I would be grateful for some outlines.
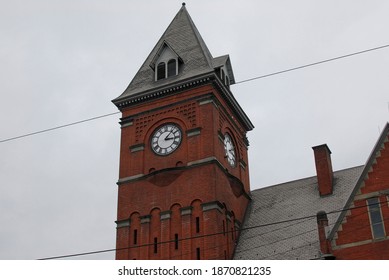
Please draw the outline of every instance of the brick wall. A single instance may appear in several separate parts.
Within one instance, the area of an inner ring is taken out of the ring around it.
[[[370,170],[361,187],[359,192],[355,196],[351,209],[347,214],[340,229],[337,233],[337,237],[333,245],[333,253],[337,259],[389,259],[389,204],[388,200],[389,188],[389,142],[386,140],[377,155],[375,161],[372,165]],[[372,234],[372,230],[367,203],[367,199],[375,197],[379,199],[380,209],[385,231],[385,237],[379,238],[374,238]]]
[[[247,148],[245,140],[246,132],[236,118],[231,117],[233,113],[215,88],[209,84],[155,101],[140,104],[123,110],[118,195],[118,209],[117,248],[131,248],[118,251],[116,257],[120,259],[216,259],[231,258],[237,234],[233,232],[236,224],[242,222],[248,202],[249,182]],[[179,148],[168,156],[158,156],[151,150],[149,139],[157,127],[168,122],[174,122],[181,128],[183,136]],[[234,168],[227,164],[222,137],[227,132],[232,135],[237,155],[238,163]],[[134,230],[139,235],[134,245]]]

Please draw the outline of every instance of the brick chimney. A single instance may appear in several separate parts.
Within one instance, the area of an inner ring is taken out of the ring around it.
[[[323,255],[324,259],[332,259],[330,242],[327,240],[326,235],[326,228],[328,225],[328,220],[327,215],[325,211],[319,211],[317,214],[318,234],[319,234],[320,248],[321,252]]]
[[[318,185],[320,196],[324,196],[332,194],[333,190],[333,173],[331,159],[331,152],[327,145],[325,144],[317,146],[311,148],[314,150],[314,155],[317,175]]]

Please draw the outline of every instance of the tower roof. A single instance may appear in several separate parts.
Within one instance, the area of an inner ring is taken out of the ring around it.
[[[189,14],[184,3],[176,15],[126,89],[119,97],[111,101],[119,108],[138,102],[142,102],[151,98],[161,97],[167,92],[171,93],[181,88],[211,80],[219,80],[217,83],[222,89],[224,97],[236,113],[239,119],[248,131],[254,129],[253,125],[233,96],[227,85],[235,84],[235,81],[230,59],[228,55],[213,58],[211,54]],[[178,71],[176,75],[170,75],[166,78],[157,79],[158,74],[157,67],[158,62],[162,61],[167,54],[174,57],[178,62]],[[221,73],[225,74],[224,78]]]
[[[151,52],[129,85],[125,91],[117,98],[113,102],[117,100],[132,96],[138,95],[145,91],[155,88],[163,87],[164,85],[211,72],[214,70],[213,63],[214,60],[204,41],[192,20],[184,4],[176,15]],[[183,62],[183,67],[179,75],[163,80],[155,81],[154,77],[155,63],[159,56],[164,46],[168,46]]]

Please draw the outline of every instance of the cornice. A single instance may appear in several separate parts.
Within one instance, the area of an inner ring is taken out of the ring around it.
[[[126,96],[120,99],[116,99],[112,101],[118,108],[120,110],[124,108],[148,101],[174,94],[176,94],[184,90],[191,89],[210,82],[214,75],[213,72],[210,72],[200,76],[194,77],[190,79],[165,86],[139,93],[140,94]]]
[[[112,102],[117,106],[119,110],[141,103],[150,101],[172,95],[180,93],[180,92],[206,84],[211,83],[218,89],[221,94],[223,98],[235,113],[239,121],[243,124],[244,128],[248,131],[252,130],[254,127],[250,120],[238,103],[229,88],[225,86],[214,72],[210,72],[203,75],[192,78],[182,82],[178,82],[161,88],[157,88],[152,90],[147,91],[134,95],[127,96],[120,99],[116,99]]]

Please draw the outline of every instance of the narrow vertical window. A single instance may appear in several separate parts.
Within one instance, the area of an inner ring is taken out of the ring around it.
[[[225,83],[228,88],[230,84],[230,82],[228,76],[226,76],[225,79]]]
[[[167,77],[169,77],[177,75],[177,60],[173,59],[172,59],[168,61],[168,66],[167,64],[168,68],[167,66],[168,70],[168,74]]]
[[[158,252],[158,240],[155,236],[154,241],[154,254],[157,254]]]
[[[225,226],[225,222],[223,219],[223,233],[224,237],[226,233]]]
[[[225,70],[221,69],[221,79],[224,83],[225,73],[224,75],[224,71]]]
[[[156,80],[158,80],[166,78],[166,64],[163,62],[162,62],[158,64],[157,69],[157,75]]]
[[[234,239],[234,230],[231,226],[231,235],[233,241]]]
[[[178,250],[178,245],[179,239],[178,238],[178,234],[175,234],[175,242],[174,240],[175,244],[175,250]]]
[[[137,232],[136,228],[133,232],[133,244],[136,245],[137,243]]]
[[[198,248],[200,247],[196,248],[196,256],[197,260],[198,260],[202,259],[200,257],[200,248]]]
[[[199,233],[200,231],[200,221],[199,217],[196,217],[196,233]]]
[[[373,237],[374,239],[381,238],[385,237],[385,233],[384,228],[380,206],[379,199],[377,197],[373,198],[367,199],[367,201],[369,209],[369,214],[372,232]]]

